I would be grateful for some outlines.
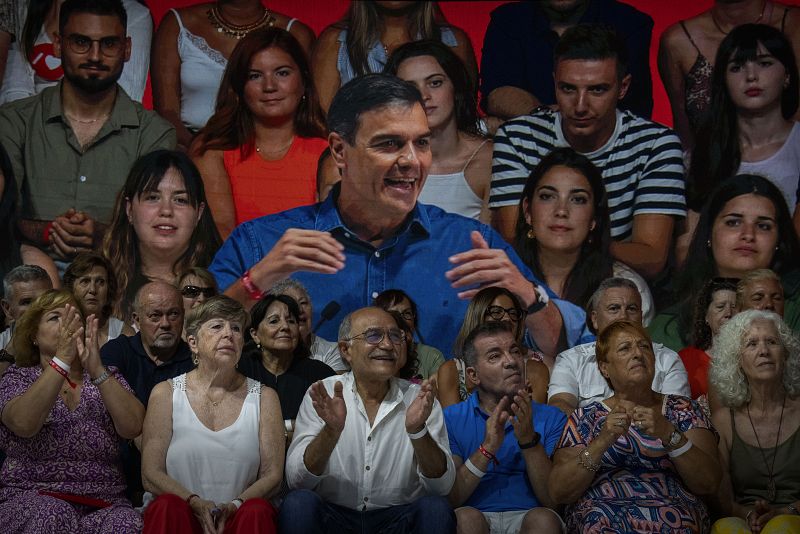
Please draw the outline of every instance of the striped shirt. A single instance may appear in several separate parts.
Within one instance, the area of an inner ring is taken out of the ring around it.
[[[682,149],[677,136],[672,130],[636,116],[630,112],[617,110],[615,131],[605,145],[596,151],[584,154],[601,170],[607,192],[611,224],[611,235],[614,240],[623,241],[631,238],[634,216],[640,214],[663,214],[682,217],[686,214]],[[560,112],[544,110],[506,122],[498,131],[494,140],[493,165],[489,207],[494,209],[518,204],[528,176],[541,159],[554,148],[569,146],[562,132]]]

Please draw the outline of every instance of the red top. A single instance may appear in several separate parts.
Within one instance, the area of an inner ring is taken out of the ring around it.
[[[692,346],[683,348],[679,353],[688,375],[688,379],[691,390],[692,399],[696,399],[701,396],[708,393],[708,373],[711,361],[711,357],[704,351]]]
[[[252,219],[316,202],[316,171],[319,157],[328,145],[325,139],[295,137],[293,143],[284,157],[280,160],[268,161],[262,158],[260,154],[254,150],[246,159],[242,160],[239,148],[223,152],[223,162],[230,180],[236,216],[236,225]]]

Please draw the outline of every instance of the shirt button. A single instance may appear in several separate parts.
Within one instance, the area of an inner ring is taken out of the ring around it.
[[[81,182],[85,182],[87,179],[88,178],[84,175],[81,175],[79,178],[79,179]]]
[[[368,441],[371,441],[371,436],[369,436],[368,439]]]
[[[368,502],[368,497],[364,497],[364,502]]]
[[[381,256],[381,255],[380,251],[376,251],[375,253],[375,257],[380,258]]]
[[[370,470],[370,466],[368,464],[365,468],[367,472],[368,471]]]
[[[344,233],[345,237],[350,238],[351,236],[351,234],[347,232]]]
[[[379,293],[377,291],[373,291],[372,296],[373,299],[378,297]]]

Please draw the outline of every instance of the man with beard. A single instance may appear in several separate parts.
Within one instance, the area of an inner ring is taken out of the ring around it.
[[[0,108],[0,142],[9,154],[21,194],[19,229],[27,242],[44,249],[55,259],[69,261],[79,252],[94,250],[101,241],[106,222],[110,220],[115,198],[132,164],[140,156],[158,148],[174,148],[176,140],[174,129],[166,121],[131,100],[117,84],[124,64],[130,57],[131,44],[126,35],[127,16],[120,0],[68,0],[60,7],[59,30],[54,42],[55,53],[61,58],[64,77],[60,83],[32,97],[14,102]]]
[[[620,36],[629,52],[629,69],[632,79],[630,89],[619,105],[621,109],[631,111],[641,117],[650,118],[653,109],[652,82],[649,61],[649,48],[653,26],[652,18],[629,5],[615,0],[543,0],[535,2],[517,2],[504,4],[493,11],[484,39],[481,63],[481,79],[482,105],[489,114],[506,119],[528,114],[538,106],[550,106],[556,103],[552,74],[554,70],[554,49],[561,35],[570,27],[583,23],[596,23],[607,24]]]

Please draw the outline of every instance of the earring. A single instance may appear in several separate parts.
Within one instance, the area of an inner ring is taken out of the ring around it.
[[[307,98],[305,94],[303,94],[301,98],[301,101],[305,101]]]
[[[707,240],[707,248],[711,248],[711,244],[710,240],[711,239]]]
[[[532,240],[535,239],[535,233],[532,227],[527,231],[527,238]]]
[[[192,360],[194,365],[196,366],[199,364],[199,360],[197,354],[194,354]]]
[[[256,341],[256,346],[260,351],[262,348],[262,346],[260,342],[261,341],[257,342]]]
[[[587,244],[592,244],[593,242],[593,238],[591,234],[589,234],[587,238]]]

